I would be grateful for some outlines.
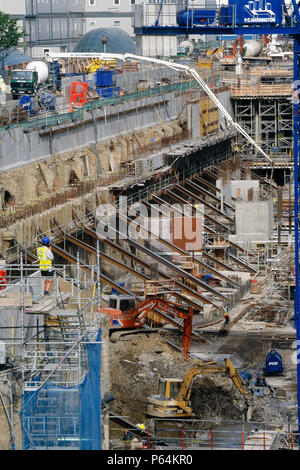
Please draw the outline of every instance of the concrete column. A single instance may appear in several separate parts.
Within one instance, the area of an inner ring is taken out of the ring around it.
[[[200,138],[200,109],[199,102],[197,102],[192,104],[192,136],[193,140],[199,140]]]

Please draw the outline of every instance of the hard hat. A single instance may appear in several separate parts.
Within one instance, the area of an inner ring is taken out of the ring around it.
[[[49,244],[50,242],[50,241],[49,237],[45,237],[42,239],[42,243],[45,244]]]
[[[141,423],[139,423],[135,426],[143,430],[144,428],[145,430],[145,425]]]

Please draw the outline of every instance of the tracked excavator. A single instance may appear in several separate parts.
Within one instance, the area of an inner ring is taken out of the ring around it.
[[[183,331],[183,352],[185,360],[188,356],[190,347],[192,331],[192,323],[194,311],[191,307],[186,307],[180,304],[175,303],[165,299],[153,297],[145,300],[129,310],[124,312],[118,309],[106,308],[101,308],[99,313],[109,315],[109,326],[112,332],[115,330],[121,331],[121,335],[123,329],[127,331],[143,327],[144,325],[146,315],[153,309],[156,309],[156,313],[169,323]],[[183,319],[183,326],[174,319],[176,318]]]
[[[247,420],[251,419],[253,408],[253,394],[251,390],[247,388],[246,384],[228,357],[225,361],[225,366],[217,365],[217,362],[204,362],[189,369],[186,373],[183,379],[175,378],[165,378],[160,380],[159,385],[158,395],[153,395],[148,397],[147,406],[147,417],[152,418],[184,418],[195,417],[191,405],[190,400],[191,396],[193,379],[198,375],[211,374],[219,374],[224,373],[230,378],[244,398],[248,407],[247,414]]]

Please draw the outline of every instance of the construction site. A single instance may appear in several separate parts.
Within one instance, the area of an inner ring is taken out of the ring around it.
[[[298,194],[299,162],[299,80],[294,88],[300,52],[300,12],[296,2],[252,2],[229,0],[228,6],[206,7],[177,1],[138,4],[132,9],[138,54],[49,52],[31,67],[24,63],[9,67],[5,99],[0,106],[0,450],[187,450],[299,450],[299,299]],[[54,254],[45,272],[40,250]],[[240,5],[250,9],[251,24],[239,16]],[[39,68],[48,70],[44,80],[37,79]],[[38,86],[29,89],[35,79]]]

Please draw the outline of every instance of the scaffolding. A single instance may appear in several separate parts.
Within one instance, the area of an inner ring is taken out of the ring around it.
[[[232,95],[234,106],[234,110],[237,121],[263,149],[274,157],[279,156],[279,149],[281,156],[290,158],[293,140],[293,121],[292,104],[290,100],[290,95],[286,97],[281,95],[271,96],[250,96],[244,92],[244,96],[240,95]],[[238,137],[238,146],[243,148],[243,152],[246,156],[251,150],[250,146],[243,142]]]
[[[0,301],[1,316],[0,325],[0,339],[5,345],[7,365],[21,364],[18,368],[21,377],[22,405],[19,413],[22,431],[22,448],[27,450],[46,449],[79,449],[96,450],[101,448],[101,392],[100,388],[101,354],[101,320],[98,314],[101,294],[99,256],[96,256],[97,263],[83,269],[77,254],[77,266],[60,265],[56,264],[50,295],[44,296],[44,280],[35,264],[24,264],[22,251],[18,263],[6,266],[7,279],[6,290],[1,290]],[[11,433],[15,436],[15,431],[11,428]]]

